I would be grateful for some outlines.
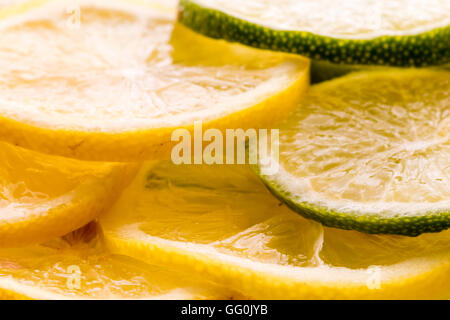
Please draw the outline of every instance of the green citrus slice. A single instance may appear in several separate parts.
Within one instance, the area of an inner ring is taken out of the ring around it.
[[[91,229],[94,224],[89,225],[63,238],[51,241],[41,245],[17,249],[0,249],[0,299],[145,299],[219,299],[240,298],[229,290],[207,282],[200,278],[177,271],[170,270],[166,267],[149,264],[124,256],[110,253],[101,246],[95,238],[91,240],[84,239],[87,229]]]
[[[314,86],[292,115],[279,124],[280,132],[279,161],[271,155],[261,155],[261,161],[279,165],[279,170],[273,175],[261,175],[267,186],[296,212],[319,221],[328,226],[374,233],[390,233],[414,236],[426,232],[436,232],[450,227],[450,128],[449,97],[450,73],[445,71],[419,70],[404,70],[357,73]]]
[[[437,298],[450,298],[450,289],[448,285],[450,266],[450,230],[436,234],[426,234],[415,238],[389,235],[374,235],[325,227],[314,221],[305,219],[290,210],[271,195],[249,167],[234,165],[185,165],[177,166],[169,162],[152,162],[144,166],[110,211],[99,218],[107,246],[114,252],[132,256],[142,260],[165,265],[223,284],[249,298],[264,299],[290,299]]]
[[[446,0],[391,0],[373,1],[369,0],[344,2],[323,0],[318,1],[298,0],[281,0],[277,1],[265,0],[242,1],[236,0],[181,0],[179,7],[179,20],[187,26],[201,33],[214,38],[221,38],[260,48],[301,54],[317,60],[323,60],[336,63],[408,66],[441,65],[450,62],[450,15],[450,2]]]
[[[0,19],[0,139],[42,152],[89,160],[116,161],[131,161],[168,156],[175,142],[170,141],[173,131],[178,128],[193,130],[194,121],[203,121],[203,129],[264,128],[275,119],[283,116],[294,107],[298,99],[309,84],[308,61],[297,57],[249,48],[203,37],[180,25],[174,26],[175,10],[162,10],[152,1],[97,1],[77,1],[77,6],[67,7],[66,1],[39,1],[46,3],[28,10],[22,9]]]

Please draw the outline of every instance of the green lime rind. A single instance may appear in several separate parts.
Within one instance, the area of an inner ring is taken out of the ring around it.
[[[296,201],[294,195],[284,189],[282,185],[272,180],[269,176],[263,175],[257,165],[250,166],[260,178],[269,191],[278,199],[293,211],[308,219],[312,219],[328,227],[357,231],[370,234],[390,234],[414,237],[424,233],[436,233],[450,228],[450,211],[439,211],[425,212],[419,215],[385,218],[381,216],[373,214],[366,214],[358,212],[338,212],[325,207],[302,201]]]
[[[383,68],[392,68],[385,66],[378,66],[356,65],[336,64],[324,61],[313,60],[311,61],[310,74],[311,84],[316,84],[321,82],[326,81],[349,74],[349,73],[365,71],[378,71]],[[450,64],[445,65],[429,67],[430,69],[450,71]],[[396,70],[403,70],[406,68],[399,68]]]
[[[383,68],[381,67],[376,67],[356,65],[350,65],[336,64],[324,61],[316,60],[311,60],[310,73],[311,84],[314,84],[333,79],[337,77],[340,77],[350,73],[364,70],[368,68]]]
[[[421,67],[446,64],[450,62],[450,26],[435,29],[415,35],[395,36],[383,36],[371,39],[360,40],[350,39],[341,39],[319,35],[308,32],[285,30],[276,30],[235,17],[216,9],[206,7],[199,4],[194,0],[180,0],[179,6],[178,19],[181,23],[197,32],[209,37],[223,39],[240,43],[257,48],[304,55],[312,59],[350,65],[356,64],[364,65],[407,66]]]

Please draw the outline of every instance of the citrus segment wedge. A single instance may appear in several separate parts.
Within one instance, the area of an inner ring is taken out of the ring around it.
[[[41,154],[0,142],[0,247],[15,247],[45,241],[70,232],[84,225],[93,219],[101,212],[108,208],[119,194],[136,170],[136,166],[110,163],[86,162]]]
[[[214,38],[221,38],[242,43],[254,47],[301,54],[313,59],[346,64],[363,64],[405,66],[441,65],[450,62],[450,18],[448,14],[450,10],[450,3],[446,0],[390,0],[376,1],[366,0],[340,2],[325,0],[316,1],[300,0],[284,0],[280,1],[262,0],[241,1],[237,0],[181,0],[179,6],[179,21],[198,32]]]
[[[114,251],[147,261],[152,261],[181,269],[224,284],[250,298],[263,299],[283,299],[444,298],[449,298],[450,231],[413,237],[372,235],[324,227],[320,224],[300,217],[274,198],[248,166],[197,166],[189,165],[177,166],[167,162],[153,162],[145,165],[111,210],[99,218],[107,246]]]
[[[293,209],[304,216],[315,219],[329,226],[372,233],[390,233],[414,236],[426,232],[437,232],[450,227],[450,128],[449,97],[450,73],[445,71],[419,70],[404,70],[357,73],[315,86],[293,114],[277,126],[280,128],[280,160],[261,155],[262,161],[278,163],[279,171],[272,175],[262,175],[263,180],[272,191]]]
[[[232,293],[228,290],[194,277],[156,265],[150,265],[125,256],[110,254],[94,239],[86,243],[82,238],[75,239],[69,234],[69,239],[65,238],[53,240],[42,245],[16,249],[0,249],[0,298],[5,299],[141,299],[222,299],[233,298]]]
[[[79,1],[79,7],[70,14],[66,13],[64,1],[51,1],[47,4],[21,14],[16,14],[0,20],[0,70],[0,139],[28,148],[59,155],[87,160],[118,161],[131,161],[149,158],[169,157],[172,144],[171,137],[175,128],[186,128],[192,132],[194,121],[203,121],[203,128],[260,128],[285,115],[295,104],[309,84],[308,61],[296,57],[253,49],[205,38],[180,25],[174,27],[173,11],[160,10],[141,1]]]

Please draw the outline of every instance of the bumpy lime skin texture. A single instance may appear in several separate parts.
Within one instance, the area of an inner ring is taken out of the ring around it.
[[[341,39],[318,35],[308,32],[284,30],[275,30],[234,17],[218,10],[201,6],[193,0],[180,0],[179,6],[178,19],[181,23],[194,30],[207,36],[237,42],[257,48],[266,49],[304,55],[312,59],[342,64],[379,65],[406,67],[420,67],[446,64],[450,62],[450,26],[439,28],[416,35],[398,36],[383,36],[371,39],[360,40],[348,39]]]
[[[295,201],[295,197],[288,192],[284,190],[282,186],[271,180],[269,177],[262,175],[259,167],[253,164],[252,168],[272,194],[283,203],[292,210],[306,218],[314,220],[328,227],[350,230],[354,230],[365,233],[374,234],[390,234],[414,237],[424,233],[436,233],[450,228],[450,211],[442,211],[426,212],[419,215],[412,215],[386,218],[380,215],[345,212],[338,212],[306,202],[299,202]]]

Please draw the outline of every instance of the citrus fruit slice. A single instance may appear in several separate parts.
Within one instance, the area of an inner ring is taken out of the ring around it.
[[[193,129],[194,121],[203,121],[203,128],[264,128],[275,119],[280,118],[295,105],[309,83],[308,74],[309,62],[300,58],[233,45],[201,36],[180,25],[173,27],[175,11],[158,10],[142,1],[78,1],[79,5],[68,14],[62,1],[53,1],[21,14],[15,14],[0,21],[0,138],[24,147],[50,153],[87,160],[118,161],[129,161],[170,155],[172,133],[177,128]]]
[[[356,73],[314,86],[295,112],[280,124],[279,160],[265,154],[261,155],[261,163],[278,163],[279,169],[274,175],[261,175],[268,187],[292,209],[305,216],[319,221],[328,226],[374,233],[390,233],[414,236],[426,232],[436,232],[450,227],[450,128],[449,97],[450,75],[449,71],[413,70]]]
[[[284,0],[280,1],[260,0],[245,1],[233,0],[181,0],[179,6],[179,20],[187,26],[207,36],[235,41],[254,47],[301,54],[317,60],[323,60],[336,63],[408,66],[441,65],[450,62],[450,15],[450,2],[446,0],[415,0],[349,1],[343,2],[324,0],[316,1],[300,0]]]
[[[20,4],[26,1],[27,0],[1,0],[0,3],[0,8],[2,9],[18,4]]]
[[[107,246],[114,252],[125,254],[140,259],[170,266],[224,284],[250,298],[263,299],[273,299],[418,298],[450,298],[450,288],[448,284],[450,265],[450,231],[437,234],[426,234],[416,238],[388,235],[374,235],[325,227],[314,221],[305,219],[293,212],[275,199],[248,166],[234,166],[217,165],[213,166],[175,165],[165,161],[148,163],[144,166],[110,211],[99,217]]]
[[[0,249],[0,298],[5,299],[134,299],[225,299],[233,297],[229,290],[177,271],[172,271],[165,267],[150,265],[128,257],[109,253],[94,241],[87,242],[72,237],[55,240],[41,245],[17,249]]]
[[[134,165],[129,165],[108,163],[88,162],[46,155],[6,144],[1,141],[0,146],[0,247],[13,247],[42,242],[70,232],[84,225],[93,219],[101,212],[108,208],[129,180],[133,170]]]

